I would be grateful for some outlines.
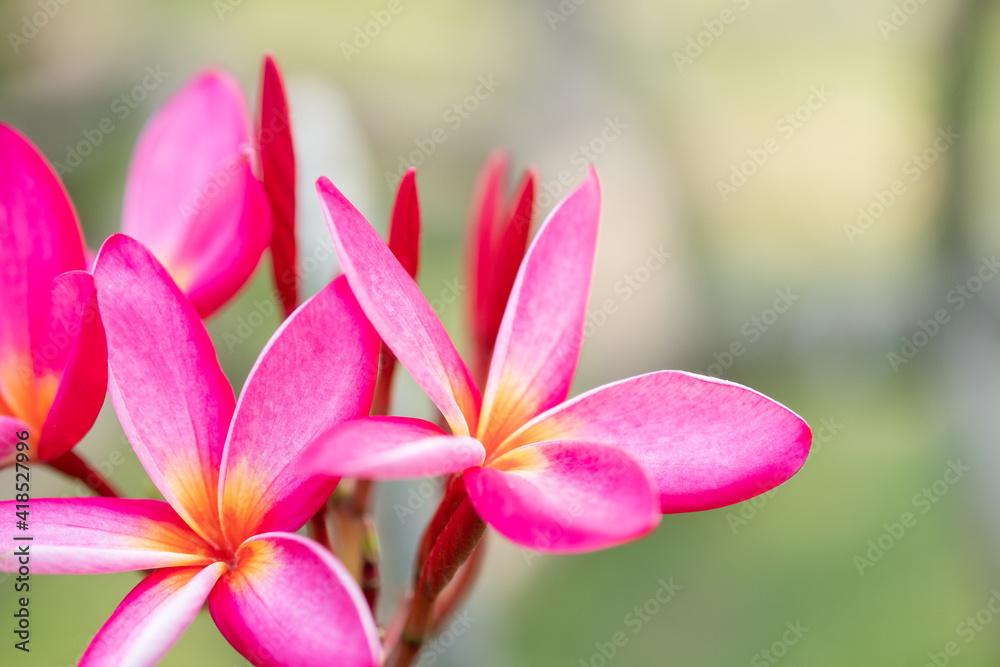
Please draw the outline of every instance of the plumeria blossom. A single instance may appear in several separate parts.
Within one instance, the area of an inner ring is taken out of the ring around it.
[[[140,461],[166,501],[92,498],[32,499],[32,573],[83,574],[152,569],[101,628],[79,663],[84,666],[153,665],[165,654],[205,603],[224,637],[254,665],[299,667],[315,665],[376,666],[381,652],[376,626],[357,585],[333,555],[314,541],[294,534],[325,501],[338,480],[297,474],[293,464],[314,436],[341,422],[367,413],[374,383],[378,340],[343,279],[336,280],[296,310],[275,333],[252,369],[238,400],[220,367],[212,343],[195,310],[149,251],[127,236],[116,235],[107,240],[96,259],[95,280],[107,327],[111,401]],[[11,538],[3,538],[3,570],[17,569]],[[1,511],[15,511],[10,502],[0,504]]]
[[[85,270],[85,247],[76,213],[57,176],[40,152],[17,131],[0,123],[0,259],[0,466],[11,464],[19,434],[28,431],[32,460],[49,462],[59,469],[80,462],[70,451],[93,425],[104,400],[107,383],[107,353],[93,279]]]
[[[503,314],[520,264],[527,249],[533,213],[536,173],[532,168],[526,171],[511,202],[504,199],[509,158],[505,152],[497,150],[489,156],[477,179],[470,215],[471,238],[468,262],[471,290],[470,307],[468,311],[473,343],[473,369],[476,380],[485,381]]]
[[[461,470],[468,498],[483,521],[516,543],[543,552],[579,552],[605,547],[642,536],[658,524],[659,514],[705,510],[743,501],[771,489],[792,476],[804,462],[812,440],[809,425],[787,408],[750,389],[737,384],[677,371],[655,372],[608,384],[567,400],[579,356],[595,254],[600,202],[599,180],[592,169],[585,183],[557,206],[542,225],[521,263],[502,319],[483,396],[427,300],[364,218],[328,180],[321,178],[317,186],[344,272],[361,306],[378,333],[441,411],[453,435],[445,436],[427,422],[372,418],[347,423],[320,437],[306,456],[307,469],[360,477],[413,477]]]
[[[121,231],[146,245],[170,273],[203,318],[209,316],[231,299],[249,281],[265,249],[271,246],[277,287],[287,314],[295,307],[297,298],[294,231],[294,160],[287,102],[278,67],[269,55],[264,61],[257,125],[252,130],[247,107],[238,84],[227,72],[209,69],[193,79],[150,119],[139,138],[127,176]]]

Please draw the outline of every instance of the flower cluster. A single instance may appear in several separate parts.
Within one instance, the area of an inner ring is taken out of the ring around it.
[[[419,266],[420,209],[413,169],[401,181],[386,242],[333,184],[323,177],[316,186],[344,273],[301,305],[295,275],[295,165],[289,109],[279,69],[267,57],[254,122],[237,84],[224,72],[209,71],[195,78],[149,121],[137,144],[126,184],[120,233],[109,237],[95,255],[85,248],[77,216],[58,178],[36,148],[16,130],[0,124],[0,462],[9,465],[26,430],[32,460],[88,481],[98,497],[32,499],[32,567],[36,573],[83,574],[137,571],[144,575],[83,653],[80,665],[153,665],[161,659],[205,605],[224,637],[255,666],[407,666],[460,601],[471,583],[487,524],[512,542],[539,552],[572,553],[601,549],[642,537],[657,526],[663,514],[719,508],[764,493],[794,475],[809,454],[809,425],[787,408],[745,386],[680,371],[651,372],[569,396],[581,349],[597,241],[601,191],[595,171],[532,232],[536,174],[529,170],[508,200],[505,154],[491,155],[479,179],[471,215],[469,327],[473,362],[468,367],[415,280]],[[412,590],[387,628],[377,627],[378,552],[367,505],[376,480],[446,476],[443,498],[418,547]],[[203,323],[245,286],[268,249],[285,316],[235,397]],[[123,499],[72,450],[92,426],[107,393],[133,449],[163,500]],[[403,365],[441,412],[441,423],[390,414],[390,390],[396,363]],[[15,544],[1,538],[0,570],[16,570]]]

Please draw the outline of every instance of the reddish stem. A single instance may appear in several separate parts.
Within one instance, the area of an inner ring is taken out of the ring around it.
[[[98,495],[109,498],[117,498],[121,497],[119,492],[102,476],[100,472],[91,468],[89,464],[71,450],[60,456],[45,462],[51,467],[68,476],[78,479]]]
[[[485,533],[469,558],[462,566],[454,579],[443,592],[442,596],[435,605],[431,634],[436,634],[441,625],[448,619],[471,591],[484,562],[485,542]]]
[[[387,667],[409,667],[431,634],[436,600],[461,566],[475,550],[485,530],[485,524],[477,514],[467,498],[463,498],[440,534],[421,569],[409,606],[407,618],[400,638],[393,648],[386,663]]]
[[[462,474],[457,472],[449,478],[442,501],[424,532],[418,551],[414,569],[414,581],[417,581],[428,557],[442,533],[463,501],[467,499],[467,495]]]

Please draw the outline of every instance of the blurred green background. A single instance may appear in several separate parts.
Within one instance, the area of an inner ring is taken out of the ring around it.
[[[328,243],[311,184],[327,174],[383,230],[399,165],[439,127],[447,136],[417,167],[425,224],[421,285],[430,300],[463,288],[467,208],[475,174],[491,147],[507,146],[518,168],[534,163],[555,198],[562,170],[575,186],[592,158],[604,187],[603,225],[592,297],[592,321],[574,391],[664,367],[707,372],[750,385],[800,412],[814,427],[817,442],[802,472],[775,492],[740,506],[667,518],[651,538],[613,550],[577,557],[535,557],[490,534],[488,560],[464,627],[428,649],[421,665],[713,666],[1000,665],[1000,622],[986,606],[1000,586],[1000,442],[1000,284],[990,263],[1000,244],[1000,14],[994,1],[728,0],[670,2],[585,0],[403,1],[386,22],[388,0],[349,2],[234,0],[5,0],[0,6],[0,120],[20,128],[56,163],[108,117],[115,127],[64,177],[93,248],[118,227],[124,178],[134,140],[148,116],[201,67],[221,66],[237,74],[253,100],[262,53],[275,53],[289,84],[300,171],[300,251],[311,257]],[[71,665],[138,577],[39,577],[34,581],[32,652],[28,658],[11,649],[12,584],[0,583],[0,664]],[[383,608],[399,595],[428,506],[401,522],[396,512],[420,482],[381,486],[378,507],[387,581]],[[236,389],[278,322],[274,314],[237,346],[227,342],[271,288],[263,269],[247,291],[208,324]],[[80,450],[132,497],[156,495],[107,406]],[[165,659],[164,665],[244,665],[204,613]],[[432,416],[427,400],[406,377],[397,388],[397,412]],[[141,82],[149,66],[168,76],[125,114],[119,100]],[[35,495],[77,495],[80,487],[40,472]],[[459,341],[465,330],[461,298],[441,315]],[[336,263],[324,260],[306,279],[312,293],[334,275]],[[43,5],[59,8],[35,34],[25,26]],[[662,269],[637,273],[653,250],[671,254]],[[653,601],[663,582],[681,587],[665,605]],[[494,89],[468,110],[481,79]],[[780,292],[793,304],[783,313],[769,312]],[[0,474],[0,498],[11,498],[11,474]],[[598,312],[609,298],[617,311],[604,319]],[[916,522],[896,527],[906,511]],[[941,308],[948,321],[930,324]]]

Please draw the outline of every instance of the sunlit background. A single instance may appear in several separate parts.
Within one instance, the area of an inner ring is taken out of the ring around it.
[[[995,665],[1000,659],[1000,623],[987,606],[1000,587],[1000,281],[995,257],[1000,245],[1000,4],[985,1],[579,0],[373,0],[362,2],[231,0],[5,0],[0,6],[0,119],[27,134],[51,160],[67,167],[64,178],[93,249],[118,228],[124,179],[134,141],[148,116],[203,67],[233,71],[253,101],[263,52],[274,52],[288,79],[299,166],[299,244],[312,294],[337,271],[312,187],[326,174],[383,231],[401,166],[416,165],[424,218],[422,287],[457,340],[465,340],[465,245],[469,201],[476,172],[493,147],[508,147],[515,167],[538,166],[547,210],[595,164],[603,183],[604,206],[589,331],[574,392],[642,372],[670,368],[704,372],[750,385],[801,413],[814,426],[815,446],[802,472],[775,491],[740,506],[666,518],[650,538],[609,551],[576,557],[536,557],[489,533],[487,563],[463,621],[426,652],[421,665],[532,666]],[[0,664],[71,665],[137,579],[137,575],[34,578],[30,657],[11,649],[12,581],[0,583]],[[262,304],[270,291],[269,271],[260,270],[250,288],[209,323],[224,368],[237,390],[279,319]],[[402,510],[428,490],[417,481],[380,486],[378,512],[384,555],[383,617],[400,597],[430,500],[412,516]],[[79,449],[131,497],[156,496],[108,405]],[[164,666],[245,665],[203,613],[163,662]],[[397,386],[396,412],[433,419],[429,401],[406,376]],[[39,470],[34,495],[77,495],[83,490],[52,473]],[[680,588],[665,605],[655,600],[664,583]],[[0,498],[12,498],[13,479],[0,474]]]

